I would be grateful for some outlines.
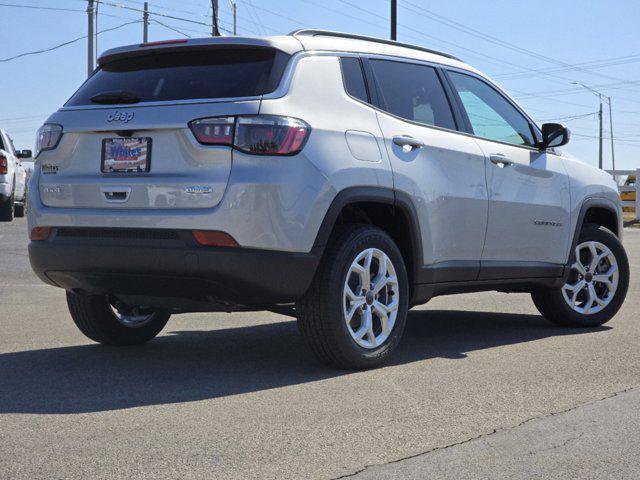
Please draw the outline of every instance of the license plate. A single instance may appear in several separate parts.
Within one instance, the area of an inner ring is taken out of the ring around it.
[[[151,138],[147,137],[133,137],[131,138],[111,138],[103,139],[102,146],[102,154],[101,171],[104,173],[140,173],[149,172],[150,168],[151,148]]]

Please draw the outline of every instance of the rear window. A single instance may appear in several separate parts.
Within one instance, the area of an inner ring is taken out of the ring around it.
[[[134,95],[141,102],[149,102],[200,99],[246,97],[270,93],[277,88],[290,55],[271,49],[260,49],[234,48],[176,52],[168,52],[116,60],[101,67],[93,76],[88,79],[66,104],[67,106],[94,105],[90,100],[93,96],[107,92],[126,92]]]

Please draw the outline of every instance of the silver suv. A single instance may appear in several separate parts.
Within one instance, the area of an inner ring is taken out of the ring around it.
[[[594,327],[610,320],[619,309],[628,290],[629,266],[621,241],[621,207],[615,183],[609,175],[570,158],[559,149],[569,140],[569,130],[558,124],[537,125],[500,88],[476,70],[452,56],[411,45],[334,32],[303,30],[281,37],[193,39],[134,45],[109,50],[99,58],[99,68],[38,132],[36,169],[31,181],[33,196],[29,217],[31,265],[43,281],[65,289],[71,316],[84,335],[111,346],[145,343],[161,331],[171,314],[184,312],[269,310],[297,317],[302,336],[321,361],[344,369],[379,366],[399,344],[409,309],[438,295],[477,291],[530,292],[538,309],[551,321],[565,326]]]

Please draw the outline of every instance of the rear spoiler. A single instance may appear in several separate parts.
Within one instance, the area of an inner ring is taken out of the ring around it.
[[[98,59],[98,65],[102,66],[115,60],[154,54],[161,52],[165,53],[187,51],[192,50],[199,51],[213,49],[222,47],[227,48],[245,48],[249,47],[258,48],[275,49],[291,55],[303,50],[302,44],[294,38],[289,36],[258,38],[238,37],[219,37],[192,39],[182,39],[131,45],[113,48],[103,53]]]

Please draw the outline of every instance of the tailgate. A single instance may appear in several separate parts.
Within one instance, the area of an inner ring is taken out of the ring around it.
[[[224,146],[206,146],[198,143],[188,127],[188,121],[201,117],[259,113],[259,100],[243,102],[155,106],[112,109],[69,110],[57,112],[48,121],[63,125],[63,136],[56,150],[42,152],[39,156],[41,171],[39,186],[40,197],[44,205],[52,207],[85,208],[164,209],[188,209],[211,208],[221,202],[231,169],[232,148]],[[116,154],[133,156],[130,169],[121,163],[116,173],[109,165],[110,159]],[[140,139],[147,149],[133,148],[119,152],[122,140],[113,139]]]

